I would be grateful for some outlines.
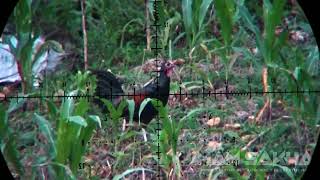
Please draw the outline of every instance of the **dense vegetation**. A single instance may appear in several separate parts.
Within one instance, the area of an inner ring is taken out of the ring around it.
[[[299,178],[310,159],[319,132],[320,116],[319,94],[313,93],[285,93],[245,96],[231,96],[221,95],[207,97],[197,96],[170,96],[167,107],[159,106],[159,117],[145,127],[129,122],[125,123],[121,117],[122,109],[126,106],[132,107],[132,101],[124,101],[117,107],[113,107],[107,102],[110,113],[102,113],[95,104],[85,98],[74,99],[49,97],[1,100],[0,109],[0,142],[1,148],[15,176],[27,179],[33,178],[50,179],[102,178],[119,179],[126,177],[131,179],[156,178],[159,170],[166,179],[224,179],[228,177],[235,179],[262,179]],[[184,64],[178,67],[171,81],[170,92],[177,94],[181,88],[184,93],[201,92],[203,87],[211,91],[225,91],[226,83],[230,91],[284,91],[315,90],[320,88],[319,54],[312,31],[299,5],[293,0],[258,0],[199,0],[163,1],[156,8],[153,1],[131,0],[116,1],[106,0],[86,0],[85,11],[89,69],[110,69],[124,81],[124,89],[128,90],[145,83],[156,74],[151,74],[154,52],[149,48],[155,46],[155,27],[151,26],[155,20],[153,10],[157,8],[161,26],[158,32],[158,45],[161,49],[157,58],[179,61]],[[38,96],[42,94],[51,95],[59,95],[92,94],[96,86],[95,80],[84,67],[82,13],[80,1],[56,0],[41,1],[20,0],[7,25],[1,43],[9,43],[9,36],[14,35],[19,43],[12,53],[21,64],[24,80],[19,87],[11,91],[8,95]],[[45,35],[46,41],[43,49],[50,47],[66,54],[58,71],[46,77],[38,88],[33,87],[32,66],[42,48],[36,50],[32,45],[39,35]],[[158,139],[157,119],[161,120],[162,128]],[[155,103],[154,99],[147,99]]]

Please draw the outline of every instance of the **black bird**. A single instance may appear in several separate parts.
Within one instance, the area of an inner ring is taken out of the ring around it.
[[[134,120],[139,122],[139,108],[144,99],[149,98],[155,98],[160,100],[164,106],[166,105],[168,100],[170,87],[170,77],[176,64],[169,62],[162,62],[160,69],[160,75],[157,83],[157,78],[147,84],[141,89],[134,92],[134,96],[129,96],[128,99],[133,99],[135,103]],[[116,108],[123,98],[124,92],[119,81],[115,75],[108,71],[99,70],[95,70],[91,72],[96,76],[97,80],[97,85],[95,95],[105,98],[111,101]],[[148,102],[141,114],[140,119],[141,123],[147,124],[156,116],[158,112],[153,106],[151,102]],[[105,112],[107,109],[101,101],[97,99],[96,102]],[[126,108],[123,113],[123,117],[128,117],[130,112]]]

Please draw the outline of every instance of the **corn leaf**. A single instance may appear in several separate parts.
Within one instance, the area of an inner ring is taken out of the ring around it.
[[[134,100],[127,100],[129,113],[129,123],[132,124],[133,123],[133,119],[135,106]]]
[[[49,147],[50,157],[56,157],[57,152],[55,144],[55,141],[53,135],[53,131],[52,133],[53,128],[52,128],[50,123],[42,116],[37,114],[38,113],[34,113],[35,121],[37,124],[41,133],[47,138]]]
[[[201,7],[200,5],[199,18],[199,23],[198,27],[199,31],[202,29],[203,23],[206,16],[208,10],[212,2],[212,0],[202,0]]]
[[[226,46],[229,46],[231,42],[233,25],[233,18],[235,10],[235,5],[234,0],[215,0],[215,4],[216,8],[217,16],[221,26],[221,33],[222,35]]]
[[[139,118],[139,123],[140,125],[140,120],[141,114],[145,107],[152,99],[151,98],[147,98],[145,99],[144,99],[142,103],[140,105],[138,114]]]

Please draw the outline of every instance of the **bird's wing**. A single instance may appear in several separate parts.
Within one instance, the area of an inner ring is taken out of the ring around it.
[[[152,79],[147,83],[142,87],[142,88],[135,92],[134,99],[136,105],[140,105],[145,98],[152,98],[156,96],[157,90],[157,86],[155,80],[157,79]]]
[[[121,83],[120,83],[115,75],[108,71],[98,70],[94,70],[93,69],[92,74],[96,76],[97,82],[96,92],[95,95],[109,100],[115,105],[117,105],[121,102],[122,98],[122,96],[124,93],[121,86]]]

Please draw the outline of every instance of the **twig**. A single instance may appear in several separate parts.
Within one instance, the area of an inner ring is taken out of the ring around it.
[[[267,132],[271,130],[271,128],[267,129],[266,131],[264,131],[261,133],[256,137],[250,141],[249,142],[245,147],[241,148],[242,152],[243,151],[247,150],[250,146],[260,138],[266,134]]]
[[[263,90],[263,94],[265,97],[265,102],[263,107],[258,113],[258,114],[255,119],[257,123],[258,122],[262,120],[263,113],[264,113],[266,109],[270,110],[269,113],[271,113],[271,104],[270,97],[265,93],[268,92],[268,81],[267,83],[268,75],[268,70],[265,66],[262,70],[262,80]]]
[[[81,0],[81,4],[82,16],[82,25],[84,46],[84,65],[86,67],[84,67],[86,71],[88,68],[88,62],[87,47],[87,36],[86,27],[85,12],[85,0]]]
[[[151,43],[151,39],[149,21],[150,21],[148,8],[149,2],[149,0],[145,0],[145,17],[146,17],[145,19],[146,23],[145,21],[146,28],[145,26],[146,30],[146,35],[147,45],[147,49],[145,50],[150,51],[151,49],[150,45]]]

